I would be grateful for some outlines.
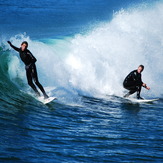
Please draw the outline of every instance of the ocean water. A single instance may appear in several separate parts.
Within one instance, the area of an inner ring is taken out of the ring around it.
[[[109,162],[163,162],[163,87],[162,83],[163,79],[163,67],[162,63],[163,59],[163,0],[115,0],[59,0],[61,1],[51,0],[44,1],[32,0],[27,1],[5,0],[0,2],[0,107],[0,162],[10,163],[42,162],[54,162],[58,163],[63,162],[71,163],[82,162],[90,163]],[[22,41],[26,40],[29,44],[29,49],[37,59],[36,63],[40,81],[43,85],[49,95],[57,97],[58,99],[47,105],[44,105],[35,98],[32,91],[27,84],[24,66],[16,52],[11,49],[7,43],[9,39],[14,45],[19,47]],[[141,63],[145,66],[144,72],[142,74],[142,79],[152,89],[149,91],[142,89],[141,95],[146,98],[159,98],[159,101],[152,103],[136,103],[122,98],[126,92],[122,85],[124,79],[129,72],[137,68]]]

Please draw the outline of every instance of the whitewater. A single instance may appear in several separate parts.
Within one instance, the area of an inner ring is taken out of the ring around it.
[[[163,35],[162,27],[163,23],[162,11],[163,5],[159,3],[153,7],[145,8],[140,6],[139,8],[131,8],[127,10],[122,10],[114,14],[113,19],[109,22],[99,24],[94,26],[92,30],[88,31],[84,34],[78,34],[72,37],[66,37],[63,39],[48,39],[41,41],[37,40],[33,40],[26,34],[20,34],[10,38],[13,44],[19,47],[22,41],[25,40],[29,42],[29,48],[31,51],[38,59],[37,66],[38,64],[39,75],[46,86],[59,87],[63,87],[71,92],[71,89],[80,94],[93,96],[106,95],[114,95],[121,96],[124,94],[124,90],[122,86],[122,83],[126,75],[131,71],[135,69],[142,63],[145,67],[143,74],[143,81],[151,87],[151,92],[144,91],[145,96],[150,96],[154,97],[162,95],[162,76],[163,68],[162,63],[163,57],[162,53]],[[23,66],[20,62],[17,55],[10,56],[9,69],[9,76],[13,79],[18,77],[25,82],[25,75]],[[1,43],[5,44],[7,49],[6,40]],[[16,54],[12,50],[12,53]]]

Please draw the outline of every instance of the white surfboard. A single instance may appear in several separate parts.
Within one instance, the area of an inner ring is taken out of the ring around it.
[[[151,103],[155,101],[158,101],[160,99],[140,99],[130,98],[126,98],[129,100],[133,102],[144,103]]]
[[[50,97],[46,99],[43,98],[45,97],[38,97],[38,100],[44,104],[47,104],[51,102],[57,98],[55,97]]]

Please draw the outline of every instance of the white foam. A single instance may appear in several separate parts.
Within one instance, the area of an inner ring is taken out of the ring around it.
[[[115,14],[112,21],[98,25],[91,31],[84,35],[76,35],[75,37],[62,40],[55,40],[50,43],[45,43],[38,41],[34,41],[25,35],[18,36],[11,38],[11,39],[15,45],[20,46],[21,41],[27,40],[29,43],[29,48],[38,60],[37,62],[40,79],[47,86],[54,86],[59,87],[61,86],[67,89],[72,89],[83,94],[100,95],[100,94],[117,95],[123,95],[123,88],[122,83],[127,74],[138,67],[138,65],[142,64],[146,67],[143,73],[143,81],[151,87],[151,91],[149,93],[143,90],[143,94],[155,96],[159,96],[162,92],[163,88],[162,81],[163,63],[162,65],[163,57],[163,29],[162,31],[163,23],[163,3],[159,2],[151,7],[132,8],[128,10],[123,10]],[[19,70],[19,67],[15,68]]]

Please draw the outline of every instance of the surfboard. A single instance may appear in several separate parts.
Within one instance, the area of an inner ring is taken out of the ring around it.
[[[47,104],[51,102],[57,98],[55,97],[50,97],[46,99],[43,98],[45,97],[38,97],[37,99],[44,104]]]
[[[144,103],[151,103],[155,101],[158,101],[160,99],[141,99],[129,98],[125,98],[133,102]]]

